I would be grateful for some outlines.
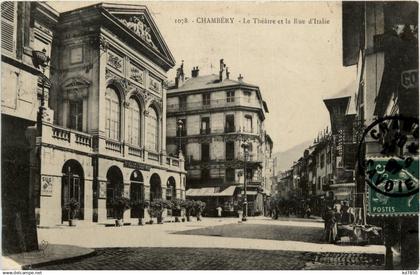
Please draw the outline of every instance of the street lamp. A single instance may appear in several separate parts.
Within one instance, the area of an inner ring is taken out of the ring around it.
[[[179,141],[179,146],[178,157],[180,157],[182,153],[182,136],[183,122],[180,118],[177,122],[178,131]]]
[[[250,146],[248,142],[245,142],[241,144],[242,149],[243,147],[244,153],[244,168],[243,166],[244,172],[244,201],[243,203],[245,207],[245,210],[242,219],[242,221],[246,221],[247,219],[248,210],[247,199],[247,182],[246,177],[247,179],[246,172],[246,166],[247,158]]]

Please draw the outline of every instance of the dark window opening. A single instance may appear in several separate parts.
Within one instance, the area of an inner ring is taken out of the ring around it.
[[[202,157],[202,161],[209,161],[210,159],[210,145],[207,143],[202,143],[201,146]]]
[[[231,168],[227,168],[229,169],[226,169],[226,181],[229,182],[235,181],[235,169]]]
[[[232,141],[228,141],[227,143],[226,141],[226,146],[225,150],[226,154],[226,160],[233,160],[234,158],[234,151],[235,153],[234,146],[234,142]]]
[[[225,132],[227,133],[236,131],[235,130],[235,128],[234,115],[226,115],[225,128]]]
[[[229,91],[226,93],[227,97],[227,102],[234,102],[235,100],[235,91]]]
[[[206,93],[202,95],[203,102],[203,106],[210,106],[210,94],[208,93]]]
[[[200,130],[201,134],[210,134],[210,118],[208,117],[202,117],[201,120],[201,126]]]

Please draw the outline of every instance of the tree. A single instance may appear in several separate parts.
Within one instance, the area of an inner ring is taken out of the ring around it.
[[[149,208],[150,203],[148,200],[140,199],[132,199],[134,200],[130,200],[130,206],[137,215],[138,217],[138,225],[143,225],[144,211],[148,206]]]

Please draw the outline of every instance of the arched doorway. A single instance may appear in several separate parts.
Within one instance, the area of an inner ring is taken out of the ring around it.
[[[84,174],[83,169],[81,165],[78,161],[74,160],[67,160],[63,166],[62,171],[63,176],[62,177],[61,207],[62,209],[62,222],[69,220],[68,212],[65,208],[66,204],[72,199],[76,200],[79,203],[80,209],[74,218],[77,219],[84,219]]]
[[[162,192],[161,181],[159,175],[155,173],[156,174],[153,174],[150,180],[150,201],[152,201],[156,199],[162,199]]]
[[[176,198],[176,183],[174,177],[173,178],[172,176],[168,178],[167,185],[166,198],[167,200],[171,200]]]
[[[107,214],[107,218],[116,218],[116,217],[113,210],[112,203],[114,199],[122,197],[124,185],[123,184],[123,176],[121,171],[118,167],[114,166],[113,166],[108,170],[107,175],[107,193],[106,202]]]
[[[136,170],[134,171],[133,171],[130,177],[130,200],[133,201],[140,201],[144,200],[144,185],[143,176],[141,172],[137,170]],[[132,209],[130,210],[131,214],[131,218],[140,218],[138,212],[134,210],[136,209]]]

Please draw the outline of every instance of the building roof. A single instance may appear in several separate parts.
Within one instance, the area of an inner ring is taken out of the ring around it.
[[[250,88],[259,89],[258,86],[240,81],[229,79],[224,79],[221,81],[219,81],[219,76],[215,74],[210,74],[212,75],[199,76],[186,79],[181,86],[177,88],[173,86],[168,89],[168,93],[174,93],[178,92],[191,91],[209,89],[213,89],[229,87],[241,85],[239,86],[246,86]]]

